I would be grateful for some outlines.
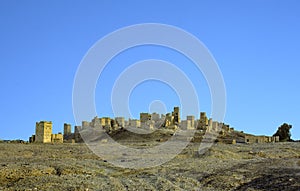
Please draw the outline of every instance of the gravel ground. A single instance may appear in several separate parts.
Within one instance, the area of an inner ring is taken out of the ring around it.
[[[0,143],[0,190],[100,190],[219,190],[290,190],[300,191],[300,143],[285,143],[251,144],[253,145],[241,144],[232,145],[226,144],[215,144],[209,151],[202,155],[195,154],[197,147],[197,143],[192,143],[180,154],[170,161],[160,166],[139,170],[116,167],[105,160],[97,156],[87,148],[86,144],[26,144]],[[162,152],[161,157],[165,156]]]

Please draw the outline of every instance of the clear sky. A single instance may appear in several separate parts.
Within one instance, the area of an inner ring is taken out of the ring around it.
[[[284,121],[293,125],[292,134],[294,139],[300,139],[300,81],[299,77],[300,69],[300,2],[296,0],[284,0],[206,1],[180,1],[176,0],[168,1],[157,1],[153,0],[135,1],[70,1],[31,1],[1,0],[0,5],[0,83],[1,87],[0,102],[0,139],[22,139],[27,140],[34,132],[36,121],[45,120],[53,121],[53,132],[62,131],[64,121],[75,125],[72,108],[72,91],[74,78],[78,67],[82,59],[91,46],[107,34],[125,26],[144,23],[160,23],[172,25],[179,27],[194,35],[203,42],[213,55],[219,66],[225,82],[227,95],[227,106],[225,122],[238,129],[249,133],[258,134],[272,135]],[[110,91],[114,80],[122,70],[119,64],[129,65],[139,60],[152,58],[166,60],[174,63],[180,68],[185,71],[195,85],[199,96],[201,109],[210,113],[210,95],[206,82],[201,73],[195,73],[193,67],[182,67],[183,63],[190,62],[183,57],[160,47],[150,47],[146,46],[133,49],[125,52],[112,60],[99,79],[96,91],[96,100],[98,116],[112,116],[112,110],[110,104]],[[164,84],[155,81],[142,83],[132,92],[129,103],[133,115],[137,118],[139,112],[148,111],[149,104],[154,100],[159,99],[164,101],[167,111],[171,111],[173,106],[179,104],[178,98],[172,89]],[[151,89],[157,90],[155,94]]]

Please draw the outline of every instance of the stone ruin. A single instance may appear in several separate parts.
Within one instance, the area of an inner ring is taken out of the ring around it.
[[[181,120],[180,115],[180,111],[179,107],[174,107],[173,113],[167,113],[166,115],[154,113],[150,114],[148,113],[140,113],[140,119],[128,119],[128,121],[123,117],[115,117],[115,119],[111,119],[110,117],[106,117],[98,118],[97,116],[93,118],[91,122],[86,121],[82,121],[82,126],[75,126],[73,134],[71,124],[64,123],[63,130],[63,134],[60,133],[56,134],[52,134],[52,121],[41,121],[36,123],[35,135],[32,135],[29,139],[29,143],[79,143],[83,142],[80,132],[85,129],[90,127],[93,128],[102,128],[108,133],[116,131],[123,128],[139,128],[143,129],[152,130],[163,128],[174,130],[195,130],[198,132],[216,134],[219,136],[225,136],[231,133],[237,132],[233,128],[226,124],[215,121],[214,122],[212,118],[208,118],[205,112],[200,112],[200,116],[198,120],[192,115],[187,116],[185,120]],[[279,137],[257,136],[245,134],[245,138],[244,143],[260,143],[279,142]],[[237,140],[230,138],[227,142],[232,144],[236,144]]]

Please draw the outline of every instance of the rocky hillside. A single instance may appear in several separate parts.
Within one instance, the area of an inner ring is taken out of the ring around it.
[[[198,143],[191,143],[183,152],[170,161],[160,166],[139,170],[127,169],[114,166],[107,161],[97,156],[92,152],[83,144],[30,144],[0,143],[0,190],[120,190],[238,190],[276,190],[281,191],[286,190],[293,191],[300,190],[300,143],[280,143],[258,144],[249,145],[245,144],[223,144],[217,143],[205,153],[201,155],[196,154]],[[114,149],[107,145],[107,149],[111,149],[113,158]],[[159,153],[159,157],[165,157],[164,153]],[[148,145],[143,144],[141,148]]]

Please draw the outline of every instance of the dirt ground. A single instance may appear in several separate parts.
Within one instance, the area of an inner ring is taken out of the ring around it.
[[[192,143],[180,154],[170,161],[160,166],[139,170],[127,169],[114,166],[107,161],[102,159],[89,150],[85,144],[30,144],[0,143],[0,190],[119,190],[236,190],[290,190],[300,191],[300,143],[292,143],[246,144],[238,144],[234,145],[217,143],[207,152],[199,156],[193,152],[197,146],[196,143]]]

